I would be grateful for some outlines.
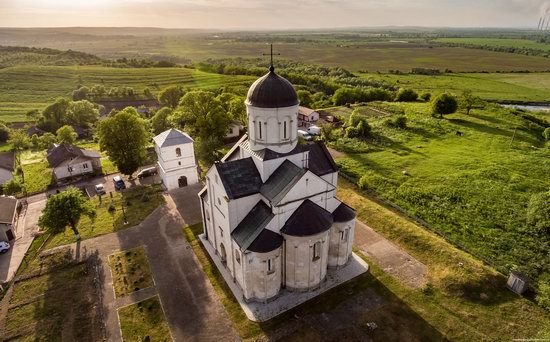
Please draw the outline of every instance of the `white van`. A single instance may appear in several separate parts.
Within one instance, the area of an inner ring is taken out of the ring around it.
[[[307,132],[302,130],[298,130],[297,132],[299,137],[300,137],[308,141],[312,140],[312,135]]]
[[[315,125],[310,125],[312,126],[308,127],[307,132],[312,135],[319,135],[321,130],[320,127],[319,127]]]

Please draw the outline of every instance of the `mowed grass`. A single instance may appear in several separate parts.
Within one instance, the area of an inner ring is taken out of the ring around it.
[[[408,213],[424,220],[476,254],[505,269],[519,268],[534,275],[535,267],[534,260],[546,254],[535,237],[527,233],[526,211],[528,202],[533,194],[546,191],[550,188],[550,150],[544,146],[540,128],[505,109],[492,104],[484,110],[474,110],[470,116],[461,113],[450,115],[445,119],[436,119],[430,116],[427,104],[385,104],[390,109],[403,110],[409,121],[409,129],[402,130],[386,127],[382,121],[371,120],[376,141],[368,143],[371,150],[367,153],[350,154],[337,160],[343,171],[358,178],[364,177],[365,188],[401,207]],[[457,136],[456,131],[462,132],[464,136]]]
[[[442,38],[434,39],[435,42],[458,44],[464,44],[474,46],[502,47],[506,48],[529,49],[546,51],[550,51],[550,44],[545,44],[537,42],[533,40],[523,39],[501,38],[479,38],[469,37],[467,38]]]
[[[153,286],[154,284],[147,257],[144,247],[138,247],[129,250],[116,253],[109,256],[109,264],[113,277],[113,285],[115,292],[115,296],[120,297],[129,294],[133,292]]]
[[[123,341],[172,341],[169,328],[164,315],[159,298],[156,296],[140,302],[118,309],[118,314]]]
[[[22,168],[24,175],[24,185],[26,189],[27,193],[35,193],[45,191],[50,186],[54,183],[52,171],[47,161],[41,161],[43,162],[38,162],[26,164],[22,164]]]
[[[386,74],[374,74],[360,74],[363,77],[383,82],[394,86],[414,89],[420,92],[429,92],[433,94],[438,94],[444,92],[450,92],[459,95],[465,90],[470,90],[476,95],[486,100],[493,100],[498,101],[505,100],[528,101],[542,101],[547,102],[550,98],[550,73],[493,73],[489,74],[479,73],[468,73],[446,74],[435,76],[431,76],[407,74],[402,75]]]
[[[90,199],[96,209],[96,214],[93,218],[82,217],[77,227],[79,231],[82,239],[86,239],[114,232],[137,225],[153,212],[155,209],[165,201],[162,189],[159,185],[145,185],[132,187],[124,191],[124,206],[125,214],[128,224],[124,224],[124,215],[122,211],[123,198],[121,192],[114,192],[112,200],[108,195],[104,195],[100,202],[98,195]],[[48,241],[46,249],[75,242],[75,238],[72,230],[68,229],[64,232],[53,235]],[[111,202],[115,210],[110,211],[109,208]]]
[[[251,84],[254,78],[247,76],[233,76],[213,74],[185,68],[148,68],[144,69],[118,68],[111,68],[99,66],[20,66],[0,69],[0,119],[10,122],[26,120],[25,113],[33,109],[42,109],[59,97],[70,97],[72,93],[79,85],[92,86],[96,84],[102,84],[108,87],[122,87],[126,86],[134,88],[137,94],[143,94],[144,89],[149,88],[154,94],[170,85],[179,85],[190,88],[216,89],[224,85],[232,85]]]
[[[453,247],[440,237],[373,200],[368,193],[359,191],[355,185],[340,178],[338,193],[339,198],[345,199],[346,203],[355,208],[359,219],[398,245],[428,267],[428,283],[423,289],[414,290],[404,286],[395,279],[378,268],[374,262],[370,261],[370,272],[406,305],[450,341],[495,341],[525,338],[548,338],[550,331],[550,314],[531,301],[516,295],[505,288],[506,278],[470,255]],[[384,318],[373,316],[372,320],[378,323]]]

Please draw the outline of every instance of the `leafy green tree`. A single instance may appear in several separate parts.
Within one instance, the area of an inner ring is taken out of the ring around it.
[[[49,198],[43,211],[39,219],[38,224],[41,228],[45,229],[53,233],[59,233],[64,231],[66,227],[70,227],[79,241],[80,237],[77,226],[82,216],[94,217],[95,211],[91,202],[76,188],[70,186],[70,188]]]
[[[10,130],[9,129],[5,123],[1,122],[0,123],[0,142],[4,143],[5,142],[9,139]]]
[[[442,93],[432,100],[432,113],[440,116],[440,118],[443,118],[443,115],[451,114],[456,112],[458,108],[458,103],[456,99],[453,95],[446,93]]]
[[[100,107],[86,100],[71,102],[67,110],[67,116],[66,121],[71,124],[83,127],[90,127],[98,121],[100,114]]]
[[[418,95],[414,90],[405,88],[400,88],[396,95],[395,101],[398,102],[414,102],[418,100]]]
[[[172,115],[173,111],[171,108],[167,107],[163,107],[155,113],[156,114],[152,117],[151,121],[153,132],[157,135],[165,131],[170,128],[172,126],[170,120],[169,122],[169,117]]]
[[[320,133],[321,137],[324,141],[329,142],[333,140],[334,138],[334,128],[332,124],[328,123],[324,123],[320,125]]]
[[[197,138],[195,144],[196,148],[197,156],[200,160],[209,165],[213,164],[217,160],[218,160],[222,157],[218,149],[223,145],[223,140],[218,137],[210,136],[205,137],[201,137]]]
[[[246,106],[244,102],[246,100],[242,97],[237,97],[230,101],[229,106],[229,114],[233,120],[235,120],[239,122],[242,126],[246,128],[248,125],[248,116]]]
[[[49,132],[47,132],[40,137],[39,138],[39,147],[42,149],[47,149],[51,148],[54,143],[56,143],[57,139],[55,135]]]
[[[75,143],[77,137],[77,133],[75,132],[74,128],[68,125],[66,125],[61,127],[56,131],[57,141],[58,142],[60,143],[73,144]]]
[[[150,137],[148,124],[147,120],[143,119],[134,108],[128,107],[112,116],[110,116],[99,122],[97,130],[101,150],[106,152],[117,168],[124,174],[130,176],[146,161],[146,148],[149,142]]]
[[[23,150],[28,148],[30,146],[30,142],[27,133],[23,130],[11,130],[9,136],[7,143],[11,145],[13,151],[19,152]]]
[[[298,90],[297,93],[300,103],[301,106],[307,107],[311,107],[313,102],[312,98],[312,94],[309,91],[305,90]]]
[[[175,109],[178,105],[180,100],[185,94],[184,90],[179,86],[171,86],[162,90],[158,95],[158,100],[162,107],[169,107]]]
[[[359,89],[343,87],[336,90],[332,98],[334,105],[340,106],[342,105],[355,103],[361,101],[363,95]]]
[[[59,128],[67,123],[67,112],[70,105],[70,101],[63,98],[59,98],[52,104],[46,107],[42,112],[38,125],[43,129],[51,132],[55,132]]]
[[[30,139],[30,144],[31,142],[32,147],[37,149],[40,148],[40,138],[37,134],[33,134]]]
[[[21,192],[23,188],[21,183],[18,178],[14,177],[3,185],[3,193],[6,195],[10,196],[15,195]]]
[[[419,98],[425,102],[429,102],[431,98],[431,93],[427,92],[420,94],[419,97]]]
[[[527,222],[535,235],[542,235],[550,238],[550,192],[545,192],[532,195],[528,205],[527,212]]]
[[[154,97],[150,89],[151,88],[146,87],[143,91],[144,96],[149,99],[154,98]]]
[[[464,90],[462,94],[462,96],[460,100],[460,107],[464,109],[465,110],[467,115],[469,115],[471,110],[475,108],[476,108],[482,104],[482,101],[480,97],[474,96],[471,90]]]

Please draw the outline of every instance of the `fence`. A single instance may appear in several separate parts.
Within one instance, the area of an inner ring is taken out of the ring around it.
[[[452,245],[468,253],[495,269],[503,275],[508,276],[510,270],[500,265],[494,263],[485,257],[471,250],[460,242],[454,239],[444,232],[438,229],[424,220],[408,213],[405,209],[393,203],[382,198],[376,193],[373,191],[363,190],[368,196],[368,198],[385,207],[413,221],[443,238]],[[339,170],[339,175],[343,178],[357,185],[357,179],[344,173]]]

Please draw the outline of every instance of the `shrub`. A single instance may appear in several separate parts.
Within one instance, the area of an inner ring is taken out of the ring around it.
[[[536,299],[537,303],[548,310],[550,310],[550,275],[544,275],[546,276],[541,276],[541,277],[538,283],[538,287]]]
[[[413,102],[417,101],[418,97],[418,94],[413,90],[412,89],[400,88],[396,95],[395,101],[400,102]]]
[[[543,133],[543,138],[544,136],[545,140],[550,141],[550,127],[549,127],[545,129]]]
[[[418,97],[425,102],[429,102],[431,98],[431,93],[423,93]]]
[[[407,118],[404,116],[399,116],[395,118],[393,123],[395,127],[403,129],[407,128]]]
[[[14,195],[21,192],[22,190],[22,185],[18,179],[14,178],[4,184],[3,186],[3,190],[4,194],[9,196]]]
[[[346,128],[346,134],[345,134],[347,138],[357,138],[361,135],[359,135],[359,129],[358,131],[357,127],[353,127],[351,126]]]
[[[432,102],[432,114],[438,114],[441,118],[445,115],[455,113],[458,108],[458,103],[456,99],[453,95],[447,93],[443,93],[434,98]]]

